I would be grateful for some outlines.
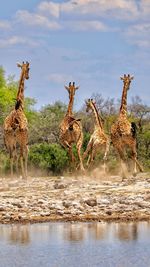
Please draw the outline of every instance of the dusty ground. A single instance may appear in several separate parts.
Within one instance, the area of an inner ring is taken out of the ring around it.
[[[110,176],[105,178],[101,175],[89,177],[84,176],[76,177],[40,177],[36,178],[30,177],[26,182],[21,179],[0,178],[0,223],[10,223],[19,222],[24,223],[29,222],[62,221],[88,221],[92,220],[99,221],[127,221],[150,220],[150,174],[146,173],[143,173],[132,179],[122,182],[120,176]]]

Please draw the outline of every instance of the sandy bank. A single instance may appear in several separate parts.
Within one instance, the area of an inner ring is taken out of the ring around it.
[[[19,223],[55,221],[125,221],[131,221],[150,220],[150,173],[139,174],[139,175],[133,179],[122,182],[120,176],[112,176],[105,178],[101,177],[97,178],[93,177],[40,177],[36,178],[30,177],[26,182],[20,179],[0,178],[0,223]]]

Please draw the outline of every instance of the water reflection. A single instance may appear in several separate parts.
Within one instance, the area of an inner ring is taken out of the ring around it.
[[[81,241],[85,239],[85,230],[83,226],[81,225],[83,224],[68,224],[66,229],[66,226],[65,228],[65,232],[64,230],[63,236],[64,240],[73,241]]]
[[[115,233],[116,237],[120,240],[128,241],[133,240],[137,240],[138,238],[138,224],[134,222],[135,223],[126,224],[128,223],[123,223],[117,224],[117,225]]]
[[[28,225],[0,225],[0,267],[18,267],[22,266],[33,267],[69,267],[67,266],[76,267],[109,267],[146,267],[150,266],[150,238],[150,224],[145,222],[141,223],[134,223],[52,223]]]
[[[130,223],[97,223],[92,223],[53,223],[41,224],[29,225],[31,224],[23,225],[0,225],[0,240],[5,240],[9,241],[13,243],[18,243],[26,245],[30,243],[33,239],[36,240],[40,239],[45,240],[49,240],[55,237],[65,241],[81,242],[88,239],[99,240],[109,240],[113,239],[123,241],[127,241],[138,240],[140,234],[141,236],[141,231],[148,231],[150,234],[150,223],[134,223],[136,222]]]
[[[12,225],[8,226],[2,225],[0,227],[0,241],[1,239],[5,239],[9,242],[14,243],[26,244],[30,243],[30,234],[29,225],[19,225],[15,224],[17,225]]]
[[[30,243],[30,236],[29,229],[28,225],[23,225],[23,227],[19,225],[12,225],[10,229],[10,231],[9,240],[13,243],[17,243],[26,244]]]

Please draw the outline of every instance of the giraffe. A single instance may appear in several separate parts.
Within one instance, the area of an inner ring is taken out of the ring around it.
[[[17,146],[19,146],[20,150],[19,156],[20,160],[21,169],[23,178],[27,178],[27,169],[28,147],[28,124],[27,119],[24,113],[24,83],[25,79],[29,79],[29,62],[24,63],[24,62],[21,64],[17,63],[17,67],[21,68],[21,72],[17,94],[15,107],[5,119],[4,122],[4,142],[7,149],[9,153],[10,158],[11,172],[11,176],[13,176],[13,166],[15,158],[16,158],[16,169],[18,173],[18,157]]]
[[[95,126],[94,131],[91,136],[89,142],[85,151],[83,155],[83,161],[89,154],[87,162],[87,166],[93,161],[95,157],[97,152],[103,147],[105,147],[105,151],[103,159],[104,161],[104,172],[106,172],[106,165],[107,155],[109,151],[110,142],[108,136],[105,134],[102,120],[99,115],[97,110],[95,101],[92,99],[88,99],[88,101],[86,101],[86,111],[92,110],[95,120]]]
[[[80,86],[75,86],[75,82],[71,83],[70,81],[69,86],[65,86],[65,89],[68,91],[69,95],[69,102],[66,114],[60,125],[60,142],[65,149],[68,149],[69,154],[71,158],[72,163],[74,163],[75,159],[74,154],[73,156],[72,146],[75,142],[77,149],[77,151],[80,163],[80,168],[83,172],[84,170],[81,154],[81,149],[83,141],[83,137],[82,126],[80,120],[81,119],[76,119],[74,118],[72,109],[73,109],[74,96],[76,91],[79,87]]]
[[[142,173],[143,169],[137,159],[136,144],[136,124],[133,122],[129,122],[128,118],[127,117],[127,92],[130,88],[130,84],[134,77],[129,74],[128,75],[124,74],[124,76],[120,78],[123,82],[123,89],[121,103],[119,114],[117,121],[112,125],[111,130],[111,138],[113,145],[117,151],[119,155],[121,160],[122,176],[123,178],[127,178],[127,169],[124,163],[125,159],[125,148],[128,147],[131,151],[131,156],[134,163],[134,170],[133,175],[135,176],[137,172],[137,166]]]

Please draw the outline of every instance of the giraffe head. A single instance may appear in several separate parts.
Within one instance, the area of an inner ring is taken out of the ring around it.
[[[127,91],[130,87],[130,84],[134,77],[132,76],[129,75],[131,74],[126,75],[125,73],[124,76],[119,78],[122,80],[123,80],[124,85],[127,89]]]
[[[86,112],[89,112],[90,109],[91,111],[94,104],[95,106],[95,101],[92,99],[88,99],[86,102]]]
[[[98,118],[99,118],[102,124],[101,123],[101,128],[103,123],[104,123],[104,119],[101,114],[99,114],[97,109],[95,100],[91,99],[87,99],[89,100],[85,101],[86,103],[86,112],[89,112],[91,110],[95,110],[96,113]]]
[[[29,62],[27,60],[25,64],[23,60],[22,64],[18,63],[17,62],[17,66],[21,68],[22,72],[23,75],[25,79],[29,79],[29,70],[30,70],[29,66]]]
[[[75,82],[71,83],[72,82],[69,82],[69,86],[65,86],[65,87],[67,90],[69,94],[69,98],[73,97],[74,96],[76,91],[79,87],[80,86],[75,86]]]

